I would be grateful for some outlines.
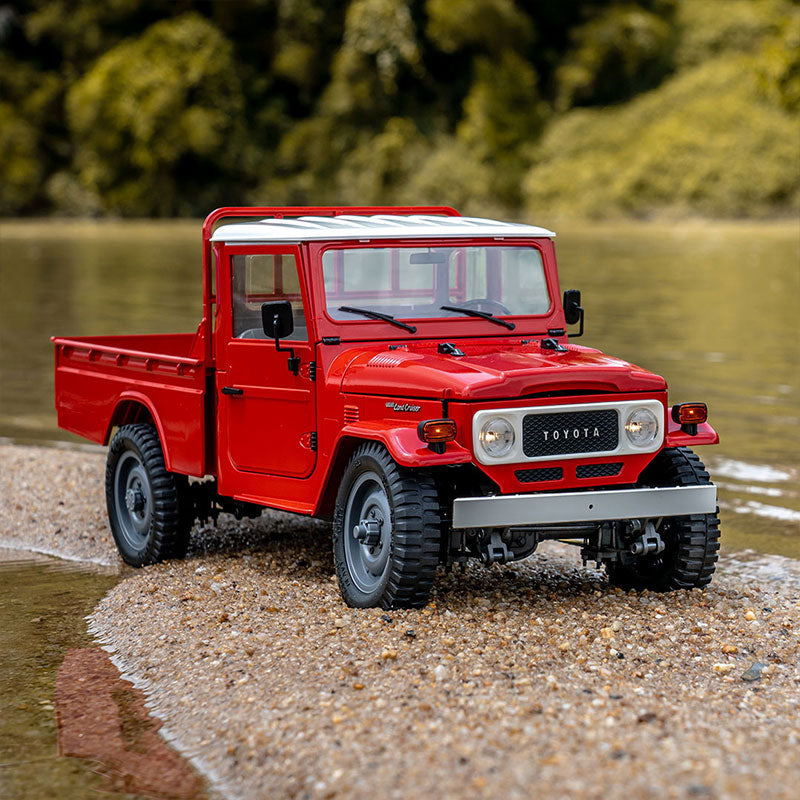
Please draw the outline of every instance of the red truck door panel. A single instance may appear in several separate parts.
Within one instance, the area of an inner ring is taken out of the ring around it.
[[[219,453],[221,471],[252,472],[300,478],[310,475],[315,467],[315,385],[310,376],[309,363],[314,356],[305,322],[304,305],[298,270],[300,255],[298,248],[290,245],[281,247],[241,246],[222,248],[221,264],[227,265],[227,280],[222,272],[220,301],[231,313],[220,315],[221,324],[216,334],[218,343]],[[280,342],[281,351],[276,350],[274,341],[266,338],[262,328],[261,304],[275,300],[288,300],[292,306],[295,329],[291,335]],[[287,348],[292,348],[301,365],[298,375],[289,370]]]

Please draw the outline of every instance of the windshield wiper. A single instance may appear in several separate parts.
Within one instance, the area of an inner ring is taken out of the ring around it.
[[[417,331],[416,327],[395,319],[393,316],[368,309],[346,306],[342,306],[337,309],[343,312],[358,314],[374,319],[384,321],[413,333]]]
[[[515,330],[515,323],[498,318],[488,312],[454,306],[444,305],[439,309],[456,312],[469,316],[485,319],[505,327],[511,330]]]

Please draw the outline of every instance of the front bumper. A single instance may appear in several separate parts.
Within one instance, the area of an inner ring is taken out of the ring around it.
[[[597,522],[637,518],[641,519],[715,513],[717,505],[716,485],[709,484],[698,486],[673,487],[493,496],[474,498],[459,498],[454,500],[452,527],[456,529],[524,526],[577,522]]]

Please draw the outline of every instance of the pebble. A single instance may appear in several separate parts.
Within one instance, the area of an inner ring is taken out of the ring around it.
[[[768,668],[767,664],[760,662],[754,662],[741,676],[742,681],[752,682],[760,680],[763,672]]]

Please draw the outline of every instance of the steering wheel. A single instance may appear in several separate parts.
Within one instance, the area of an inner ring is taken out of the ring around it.
[[[460,307],[489,313],[505,315],[511,315],[512,312],[501,302],[488,298],[475,298],[459,304]]]

